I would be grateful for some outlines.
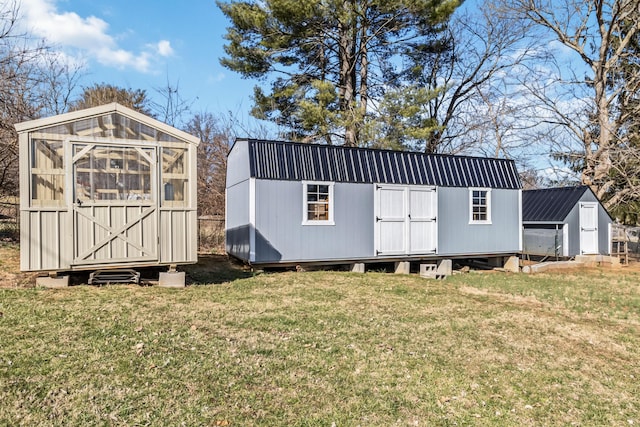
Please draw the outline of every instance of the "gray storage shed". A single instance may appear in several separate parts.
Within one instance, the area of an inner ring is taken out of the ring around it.
[[[596,254],[609,255],[611,246],[611,231],[612,219],[591,189],[587,186],[577,186],[523,191],[523,210],[524,244],[523,253],[532,255],[545,256],[570,257],[578,255],[591,255]]]
[[[231,255],[252,264],[270,264],[310,262],[371,262],[384,260],[507,256],[521,252],[521,185],[514,161],[499,159],[440,155],[261,140],[243,139],[235,142],[228,155],[226,193],[226,250]]]
[[[116,103],[17,124],[20,157],[21,269],[27,271],[91,270],[101,268],[184,264],[197,262],[196,165],[196,151],[200,139]]]

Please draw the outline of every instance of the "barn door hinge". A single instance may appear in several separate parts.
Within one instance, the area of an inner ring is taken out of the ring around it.
[[[382,219],[381,218],[377,216],[375,217],[376,221],[377,222],[378,222]]]

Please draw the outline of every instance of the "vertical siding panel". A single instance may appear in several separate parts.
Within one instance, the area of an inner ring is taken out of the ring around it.
[[[97,224],[105,224],[111,227],[112,223],[111,208],[108,206],[100,206],[98,207],[94,207],[94,214],[93,216],[96,220],[91,223],[93,231],[94,239],[95,244],[103,240],[103,238],[107,236],[107,231]],[[109,259],[111,253],[110,248],[110,244],[106,244],[94,253],[92,259]]]
[[[161,254],[160,258],[162,263],[170,263],[172,259],[172,247],[173,233],[172,224],[170,220],[171,211],[160,211],[160,230],[161,240],[160,250]]]
[[[123,239],[111,236],[112,238],[111,242],[106,245],[106,247],[108,254],[108,258],[104,259],[107,262],[115,259],[120,260],[127,258],[125,254],[127,244]],[[110,227],[113,229],[117,229],[126,224],[127,215],[126,215],[126,206],[114,206],[107,208],[109,212],[108,218]],[[111,234],[106,231],[105,230],[105,236]],[[101,224],[105,224],[105,222],[100,222]],[[128,232],[132,231],[129,228]]]
[[[29,264],[33,270],[37,270],[41,269],[40,256],[42,248],[42,244],[40,240],[40,212],[36,211],[37,212],[31,211],[29,214],[30,219],[29,223],[30,227],[29,233],[30,258]]]
[[[123,241],[121,245],[116,245],[118,252],[116,255],[117,258],[130,258],[142,256],[139,250],[135,248],[128,243]],[[124,234],[129,240],[139,245],[140,245],[144,236],[144,229],[143,225],[139,223],[127,230]],[[124,225],[131,218],[139,217],[143,208],[142,207],[124,206],[122,210],[123,212],[122,224]]]
[[[31,270],[33,269],[30,257],[33,249],[33,242],[31,241],[32,227],[31,215],[29,211],[21,210],[20,215],[20,266],[21,270]]]
[[[59,268],[59,262],[58,262],[60,242],[59,236],[58,219],[58,211],[41,211],[40,218],[41,223],[40,226],[41,258],[40,268],[46,270],[55,270]]]

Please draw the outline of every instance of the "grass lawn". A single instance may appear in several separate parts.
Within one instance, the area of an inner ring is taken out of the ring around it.
[[[200,266],[191,271],[197,283],[182,290],[132,286],[75,286],[64,290],[0,289],[0,425],[177,425],[195,426],[296,425],[340,426],[441,425],[639,425],[640,421],[640,273],[628,270],[617,272],[605,270],[527,276],[501,273],[456,275],[442,282],[385,273],[295,272],[264,274],[244,278],[225,267],[210,273]]]

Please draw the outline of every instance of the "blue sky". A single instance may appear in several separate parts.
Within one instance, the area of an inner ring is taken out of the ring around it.
[[[219,65],[219,59],[223,54],[224,35],[228,22],[213,0],[166,1],[138,0],[21,0],[20,10],[23,23],[32,35],[42,38],[69,57],[79,59],[85,64],[85,74],[80,82],[82,86],[103,82],[123,87],[146,90],[153,98],[160,99],[154,89],[165,87],[168,78],[172,85],[178,84],[182,97],[193,101],[192,110],[199,112],[224,113],[231,111],[243,120],[247,120],[255,81],[248,81]]]

